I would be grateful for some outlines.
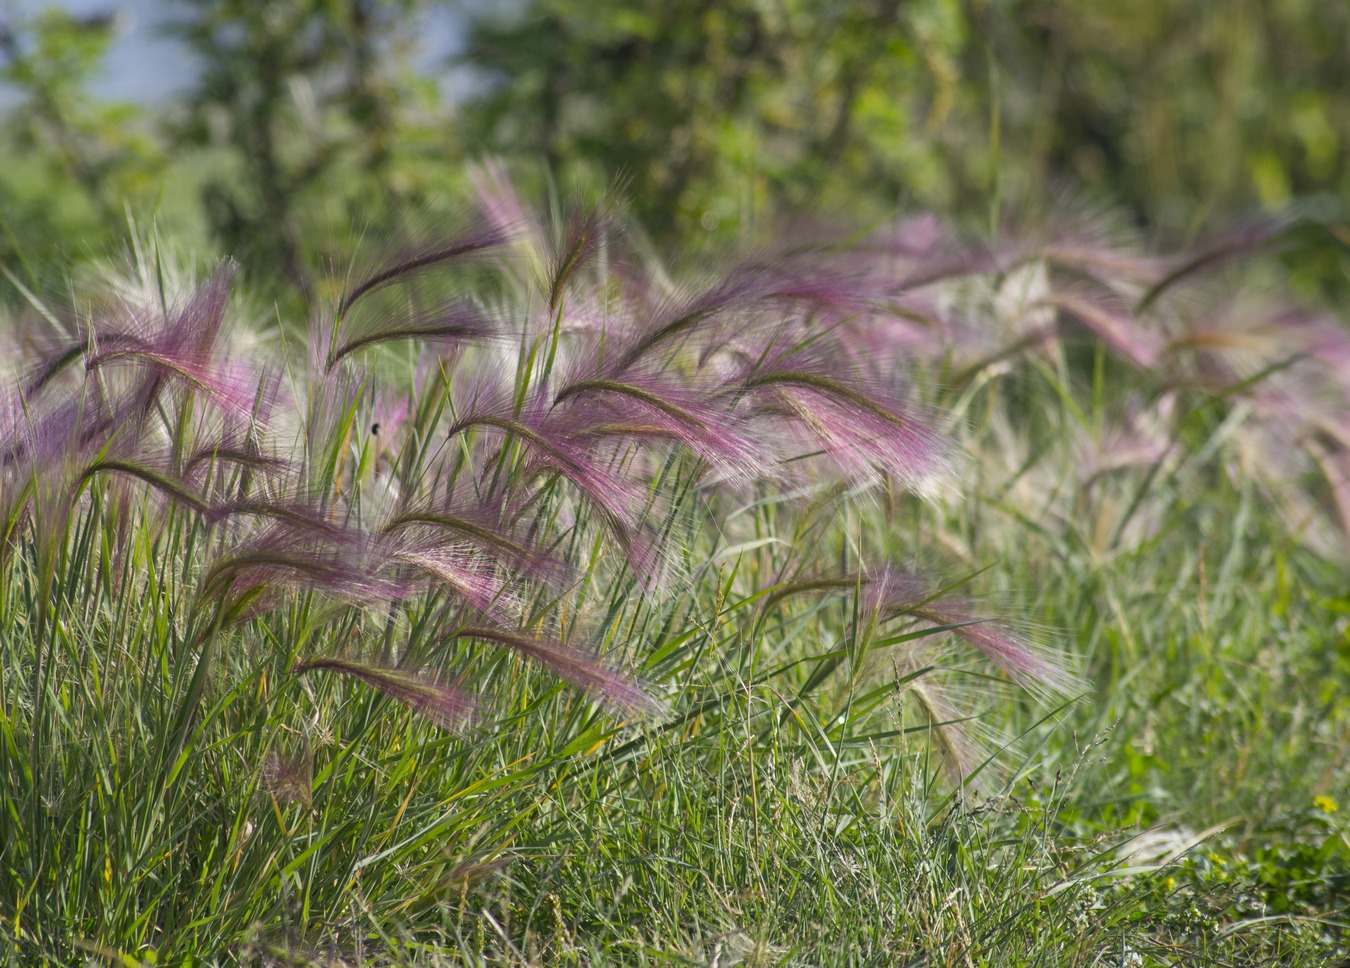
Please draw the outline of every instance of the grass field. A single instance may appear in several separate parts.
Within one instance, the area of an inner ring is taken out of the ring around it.
[[[482,214],[456,237],[370,252],[312,321],[277,318],[224,269],[197,272],[157,237],[139,238],[127,263],[75,283],[64,304],[35,292],[4,328],[19,365],[7,376],[0,472],[0,943],[6,963],[925,965],[1326,965],[1350,957],[1350,604],[1345,581],[1350,398],[1343,326],[1251,285],[1276,226],[1248,227],[1193,253],[1161,257],[1087,227],[972,251],[921,221],[857,244],[739,261],[673,282],[602,208],[534,222],[504,185],[486,180]]]

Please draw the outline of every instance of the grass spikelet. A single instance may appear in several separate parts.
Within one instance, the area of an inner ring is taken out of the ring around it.
[[[303,675],[315,671],[335,672],[358,680],[380,693],[406,706],[445,729],[456,730],[472,720],[476,712],[475,704],[456,688],[442,683],[423,673],[402,669],[393,669],[341,658],[319,657],[295,661],[291,670],[294,675]]]
[[[373,270],[348,287],[338,302],[337,317],[342,320],[363,298],[391,284],[406,282],[424,273],[445,267],[467,257],[489,251],[504,244],[509,236],[501,227],[481,223],[470,227],[457,236],[449,239],[433,239],[403,246],[383,258]]]
[[[475,626],[459,629],[455,634],[457,638],[481,639],[503,645],[531,659],[590,695],[627,712],[654,715],[661,711],[661,705],[627,677],[607,667],[595,656],[561,642],[538,638],[527,633],[503,628]]]

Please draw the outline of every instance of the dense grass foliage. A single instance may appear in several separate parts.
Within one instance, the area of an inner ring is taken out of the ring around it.
[[[369,248],[335,284],[327,316],[260,324],[226,264],[191,286],[157,239],[138,241],[130,269],[80,284],[69,306],[29,293],[29,312],[6,325],[17,358],[0,417],[0,810],[0,937],[10,961],[630,964],[1321,964],[1345,951],[1350,880],[1346,599],[1338,581],[1345,545],[1344,333],[1337,323],[1281,304],[1207,296],[1198,274],[1272,240],[1282,226],[1251,226],[1180,257],[1157,258],[1083,227],[1006,247],[961,250],[931,222],[910,222],[851,246],[794,246],[674,280],[629,237],[612,205],[534,218],[498,174],[478,172],[480,200],[453,233]]]

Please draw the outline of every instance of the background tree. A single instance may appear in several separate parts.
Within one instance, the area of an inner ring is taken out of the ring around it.
[[[1005,82],[1007,125],[1025,147],[1032,188],[1043,187],[1047,178],[1069,179],[1108,191],[1152,222],[1191,230],[1215,213],[1257,204],[1280,205],[1296,196],[1323,193],[1344,197],[1350,189],[1350,173],[1345,164],[1350,143],[1350,101],[1338,80],[1350,69],[1350,6],[1290,0],[1222,5],[1156,0],[1124,7],[1071,0],[1022,0],[1001,16],[988,9],[980,18],[980,33],[990,37]]]
[[[1154,0],[1117,9],[1079,0],[1022,0],[996,5],[976,0],[753,2],[532,0],[510,10],[473,16],[464,61],[489,83],[464,109],[473,143],[521,160],[545,159],[550,171],[604,177],[624,171],[643,222],[659,233],[694,227],[740,229],[762,210],[834,210],[865,221],[900,209],[931,208],[987,223],[1009,209],[1037,221],[1067,193],[1125,209],[1131,221],[1186,240],[1233,211],[1280,207],[1295,197],[1317,196],[1324,220],[1342,220],[1350,190],[1350,99],[1337,79],[1350,75],[1350,9],[1289,0],[1216,6],[1189,0]],[[1346,283],[1344,227],[1301,246],[1297,269],[1309,281]]]
[[[0,19],[0,83],[12,93],[5,134],[10,156],[0,168],[0,216],[5,231],[0,240],[0,259],[20,258],[25,245],[42,249],[79,239],[96,239],[125,225],[123,201],[150,190],[163,163],[162,150],[132,104],[103,101],[90,93],[90,87],[119,28],[118,18],[110,14],[79,16],[53,7],[23,21]]]
[[[185,104],[185,120],[171,131],[175,144],[215,149],[221,165],[202,187],[202,202],[211,226],[224,248],[250,263],[276,266],[290,281],[305,284],[310,266],[305,247],[305,221],[328,215],[334,198],[344,218],[368,217],[398,195],[389,175],[392,156],[419,101],[408,67],[410,17],[420,8],[419,0],[270,0],[264,4],[242,0],[178,0],[185,13],[171,28],[196,55],[202,71]]]
[[[436,209],[462,184],[463,161],[489,154],[509,159],[518,175],[544,172],[571,187],[603,188],[622,177],[641,224],[662,243],[754,237],[780,212],[830,213],[844,223],[872,223],[899,211],[938,210],[986,233],[1011,212],[1034,224],[1072,198],[1122,209],[1128,221],[1184,242],[1230,214],[1312,197],[1323,223],[1286,263],[1299,284],[1343,293],[1349,282],[1345,212],[1350,190],[1350,96],[1338,80],[1350,73],[1348,10],[1296,0],[1210,5],[1193,0],[1147,0],[1123,13],[1080,0],[920,0],[916,2],[796,0],[594,0],[526,0],[504,7],[445,0],[172,0],[173,28],[198,64],[188,94],[163,103],[159,125],[142,109],[100,101],[92,87],[115,20],[55,13],[4,20],[3,80],[19,94],[0,140],[16,160],[0,176],[6,223],[32,256],[62,237],[97,251],[117,232],[125,207],[211,235],[251,271],[302,285],[350,240],[350,228],[402,211]],[[456,17],[464,32],[464,51],[449,65],[413,56],[427,15]],[[436,74],[451,69],[470,79],[468,95],[454,95]]]
[[[657,2],[542,0],[512,14],[481,15],[472,21],[464,61],[489,78],[489,88],[465,112],[475,140],[511,154],[542,157],[553,171],[624,173],[642,221],[658,233],[688,226],[731,228],[761,208],[801,208],[863,200],[893,203],[919,185],[925,197],[940,198],[949,190],[940,172],[942,123],[955,99],[956,57],[966,36],[959,8],[942,0],[905,5],[879,0],[847,5],[820,2],[763,4],[752,0]],[[929,140],[908,136],[925,129]]]

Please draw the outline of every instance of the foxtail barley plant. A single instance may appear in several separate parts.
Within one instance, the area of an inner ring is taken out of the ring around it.
[[[360,736],[380,720],[358,690],[392,701],[453,738],[531,701],[518,685],[533,667],[571,686],[631,732],[689,720],[685,699],[654,675],[714,618],[696,611],[688,590],[714,582],[721,602],[758,635],[781,631],[831,598],[846,603],[841,642],[797,686],[803,697],[839,668],[856,678],[872,648],[891,654],[941,732],[958,729],[931,672],[947,631],[1019,685],[1062,691],[1077,688],[1054,656],[928,576],[872,556],[887,543],[870,539],[829,561],[810,547],[841,525],[836,509],[860,502],[894,503],[905,489],[935,499],[956,486],[951,443],[891,360],[860,353],[852,335],[883,319],[884,289],[811,254],[751,257],[718,274],[678,284],[630,247],[613,205],[576,210],[553,225],[532,219],[499,175],[483,172],[480,210],[457,235],[416,240],[357,261],[305,338],[261,337],[234,323],[228,262],[183,298],[167,291],[163,266],[143,256],[134,278],[63,312],[34,296],[35,321],[18,331],[23,363],[10,374],[0,428],[0,605],[5,629],[3,799],[12,835],[0,850],[15,896],[0,900],[8,940],[50,957],[71,937],[120,951],[239,937],[229,900],[306,931],[333,915],[291,895],[292,875],[269,866],[335,767],[315,746],[359,756]],[[232,782],[275,804],[271,843],[226,807]],[[949,767],[957,778],[979,765],[974,746],[951,740]],[[753,678],[760,648],[741,631],[728,642]],[[146,851],[167,825],[181,829],[169,855]],[[204,896],[225,908],[204,922],[189,914]],[[324,875],[344,890],[356,884],[351,866]],[[72,888],[73,869],[94,873]]]
[[[960,501],[961,485],[989,444],[965,430],[974,392],[1020,364],[1067,376],[1074,327],[1093,333],[1115,364],[1156,372],[1154,389],[1122,404],[1119,426],[1060,444],[1081,449],[1082,480],[1024,513],[1080,519],[1097,486],[1126,465],[1166,475],[1196,387],[1260,416],[1250,447],[1291,446],[1325,474],[1344,514],[1346,435],[1307,395],[1336,393],[1345,340],[1318,320],[1283,316],[1235,334],[1207,325],[1177,293],[1188,267],[1070,237],[1012,251],[961,252],[927,222],[843,252],[810,246],[752,257],[676,282],[636,245],[610,202],[544,222],[530,215],[497,171],[481,171],[478,207],[455,236],[426,236],[358,258],[309,326],[241,326],[230,264],[179,296],[161,260],[142,251],[132,278],[96,290],[66,311],[33,295],[0,411],[1,806],[5,820],[0,937],[33,958],[64,958],[76,941],[94,956],[252,947],[295,952],[327,930],[357,934],[365,897],[381,896],[400,918],[430,909],[490,873],[539,808],[497,809],[525,788],[566,782],[573,758],[609,746],[614,763],[640,754],[648,737],[691,735],[729,700],[695,685],[707,664],[776,696],[775,717],[827,735],[841,719],[813,720],[810,697],[827,688],[858,712],[909,702],[955,784],[981,773],[991,740],[969,711],[1011,684],[1043,697],[1074,695],[1084,688],[1033,625],[980,603],[965,581],[985,564],[970,543],[952,556],[967,571],[922,569],[900,523]],[[1010,463],[1005,492],[1013,496],[1034,471],[1021,430],[992,423]],[[1118,535],[1149,522],[1139,499],[1106,522]],[[954,681],[944,673],[970,658],[983,675]],[[1292,515],[1316,500],[1285,488]],[[378,787],[407,781],[401,801]]]
[[[1026,515],[1057,533],[1081,527],[1099,553],[1110,554],[1122,538],[1131,548],[1158,532],[1178,492],[1216,456],[1230,482],[1253,484],[1279,513],[1292,537],[1321,555],[1343,560],[1350,531],[1350,505],[1347,501],[1350,395],[1350,336],[1334,314],[1306,307],[1270,283],[1236,281],[1224,269],[1277,249],[1293,231],[1315,220],[1315,213],[1293,210],[1287,215],[1242,221],[1179,252],[1153,253],[1134,235],[1101,214],[1061,218],[1038,231],[1014,232],[996,245],[966,246],[934,218],[911,219],[874,235],[849,256],[854,267],[887,292],[891,314],[860,341],[879,354],[903,350],[938,389],[930,396],[959,417],[980,411],[992,418],[950,424],[964,450],[979,455],[973,466]],[[1056,409],[1032,406],[1016,397],[1040,383],[1066,404],[1070,419],[1050,430],[1041,422]],[[1072,481],[1063,477],[1064,466],[1077,467]]]

